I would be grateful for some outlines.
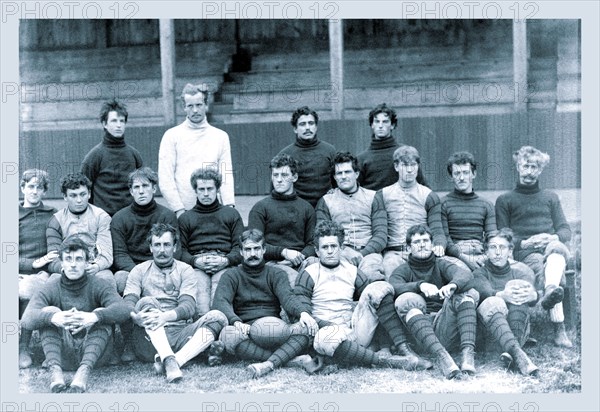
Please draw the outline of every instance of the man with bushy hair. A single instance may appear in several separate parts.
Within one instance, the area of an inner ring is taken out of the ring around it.
[[[139,151],[126,143],[124,135],[128,117],[128,113],[125,105],[114,99],[103,104],[100,113],[100,121],[104,129],[104,136],[101,142],[89,151],[82,161],[81,172],[89,178],[92,183],[90,195],[90,203],[104,210],[111,216],[130,203],[129,192],[127,185],[127,177],[129,173],[143,166],[143,162]]]
[[[211,168],[217,170],[221,177],[222,187],[220,191],[221,203],[228,206],[234,206],[234,177],[229,136],[226,132],[209,124],[207,120],[207,112],[209,108],[207,88],[203,85],[193,85],[188,83],[184,86],[181,96],[182,105],[186,115],[185,121],[179,125],[169,129],[164,134],[160,144],[158,170],[161,193],[170,207],[179,218],[184,211],[192,209],[196,202],[196,194],[189,188],[189,179],[191,174],[199,168]]]
[[[536,287],[542,296],[541,301],[542,308],[549,311],[550,319],[554,326],[554,342],[557,346],[572,347],[572,342],[566,334],[562,301],[565,293],[561,285],[564,281],[564,274],[570,253],[565,243],[571,240],[571,228],[566,220],[558,195],[548,190],[540,189],[538,179],[550,160],[549,155],[532,146],[523,146],[512,155],[519,177],[516,188],[498,197],[495,207],[498,228],[510,228],[514,233],[514,258],[526,264],[533,269],[536,277]]]

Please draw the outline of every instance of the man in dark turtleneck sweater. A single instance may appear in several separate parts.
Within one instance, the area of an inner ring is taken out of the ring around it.
[[[549,155],[531,146],[522,146],[513,156],[519,176],[519,180],[515,189],[498,197],[495,207],[498,228],[511,228],[515,235],[514,258],[530,266],[536,275],[536,289],[543,290],[542,307],[548,311],[555,330],[554,343],[558,346],[572,348],[572,344],[565,331],[562,301],[564,292],[560,285],[564,279],[564,274],[570,253],[564,243],[569,241],[571,237],[570,227],[564,215],[558,196],[553,192],[546,190],[540,190],[538,179],[550,159]]]
[[[62,267],[60,276],[51,277],[43,288],[39,290],[30,302],[23,316],[23,326],[30,330],[39,330],[40,338],[46,359],[45,362],[51,374],[50,391],[61,392],[67,388],[63,374],[63,369],[77,369],[69,388],[69,392],[85,392],[91,370],[96,366],[108,363],[112,350],[112,325],[123,321],[129,317],[129,308],[117,293],[113,285],[98,276],[89,275],[87,269],[90,259],[90,255],[87,243],[73,235],[63,242],[58,253]]]
[[[454,183],[454,190],[441,199],[441,213],[442,223],[447,240],[446,255],[458,258],[466,264],[472,271],[484,265],[486,258],[483,249],[483,239],[484,233],[496,230],[495,213],[492,203],[479,197],[473,190],[473,181],[477,175],[477,164],[472,154],[468,152],[456,152],[448,158],[447,170]]]
[[[293,293],[284,273],[276,266],[266,265],[263,257],[266,252],[263,233],[256,229],[251,229],[243,232],[239,239],[243,261],[242,265],[228,270],[222,277],[216,292],[212,309],[224,313],[228,320],[229,326],[224,327],[219,338],[227,352],[242,359],[263,361],[249,365],[248,369],[255,378],[266,375],[276,368],[284,365],[293,358],[308,349],[309,339],[308,335],[314,336],[318,329],[318,325],[308,312],[302,310],[299,300]],[[278,320],[282,307],[291,318],[300,319],[295,325],[287,325]]]
[[[113,245],[113,266],[118,292],[122,294],[130,271],[139,263],[152,259],[152,254],[147,246],[146,237],[154,223],[167,223],[178,229],[178,222],[174,212],[156,202],[154,196],[158,183],[157,173],[148,167],[143,167],[130,173],[128,179],[129,191],[134,200],[131,204],[117,212],[113,217],[110,227]],[[181,253],[178,249],[174,257],[179,260]]]
[[[291,122],[296,138],[295,143],[288,146],[281,150],[278,155],[287,154],[298,161],[299,166],[298,173],[298,178],[295,184],[295,189],[299,197],[309,202],[314,209],[319,199],[332,187],[330,168],[331,162],[337,150],[330,144],[319,140],[317,136],[318,116],[316,112],[305,105],[297,109],[292,115]]]
[[[479,293],[469,285],[473,278],[472,273],[458,265],[444,259],[436,257],[432,250],[432,233],[426,225],[413,225],[406,233],[406,243],[411,250],[407,262],[399,266],[392,274],[389,280],[395,290],[395,303],[396,311],[416,340],[429,354],[435,356],[442,373],[449,379],[456,378],[461,371],[467,374],[475,374],[474,353],[477,321],[476,310],[479,299]],[[460,370],[446,350],[460,348],[462,355]],[[433,323],[427,313],[435,313]]]
[[[510,363],[514,362],[516,367],[523,375],[534,375],[538,374],[538,369],[521,348],[526,341],[529,333],[529,318],[530,306],[535,305],[538,299],[538,295],[533,285],[534,281],[533,271],[526,265],[520,262],[509,263],[508,259],[513,249],[513,233],[509,228],[504,228],[499,231],[486,232],[483,247],[488,258],[482,267],[477,269],[474,273],[474,287],[479,293],[481,302],[477,310],[479,318],[485,329],[487,339],[499,346],[504,353],[500,357]]]
[[[289,275],[290,287],[294,285],[298,273],[296,271],[306,258],[315,255],[313,240],[315,221],[315,211],[308,202],[298,197],[294,187],[295,183],[298,179],[298,162],[287,154],[280,154],[270,161],[271,179],[274,188],[270,196],[261,200],[255,204],[249,213],[248,229],[257,229],[264,233],[266,250],[265,259],[272,262],[278,262],[280,267]]]
[[[92,183],[92,188],[90,196],[90,203],[104,210],[111,216],[124,207],[130,205],[129,191],[127,184],[127,177],[129,173],[143,166],[143,162],[140,153],[134,148],[125,143],[124,136],[128,115],[125,105],[113,100],[103,104],[100,114],[100,120],[103,126],[105,134],[102,142],[92,148],[84,158],[81,167],[81,172],[89,178]]]
[[[198,169],[191,175],[190,182],[197,197],[196,205],[192,209],[185,212],[179,217],[179,227],[181,235],[182,261],[192,266],[197,276],[198,286],[198,295],[196,296],[197,314],[201,316],[208,312],[219,280],[227,268],[238,265],[242,260],[239,247],[239,237],[244,229],[242,218],[235,208],[222,205],[217,198],[222,182],[220,173],[212,169]]]

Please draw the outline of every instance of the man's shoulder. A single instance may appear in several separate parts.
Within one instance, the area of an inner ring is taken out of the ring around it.
[[[182,261],[174,259],[173,266],[178,270],[182,272],[186,272],[191,271],[193,272],[193,267],[190,265]],[[153,262],[151,261],[150,261],[151,263]]]
[[[135,214],[133,213],[131,205],[129,205],[117,211],[114,215],[113,214],[112,221],[113,225],[118,224],[124,224],[128,222],[132,214]]]
[[[88,204],[88,209],[85,213],[91,212],[92,214],[100,219],[101,218],[106,218],[111,219],[109,214],[106,211],[99,207],[91,204]]]
[[[334,155],[337,151],[337,149],[331,143],[324,141],[321,140],[320,142],[323,147],[323,149],[334,153]]]

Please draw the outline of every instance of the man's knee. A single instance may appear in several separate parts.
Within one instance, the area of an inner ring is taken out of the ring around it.
[[[487,323],[496,313],[499,313],[506,317],[508,313],[508,308],[505,301],[501,297],[492,296],[487,298],[478,306],[477,311],[480,318],[483,323]]]
[[[116,280],[114,275],[110,270],[106,269],[98,272],[94,275],[99,279],[102,279],[107,281],[108,282],[113,286],[116,291],[117,289],[117,285]]]
[[[349,338],[349,333],[350,329],[339,325],[330,325],[322,328],[315,334],[313,346],[317,353],[328,356],[332,356],[340,343]]]
[[[366,286],[362,293],[359,301],[366,301],[366,303],[374,308],[378,308],[381,302],[386,296],[394,294],[394,290],[393,286],[389,283],[385,281],[376,281]]]
[[[19,299],[29,301],[37,292],[43,288],[50,276],[47,272],[42,271],[36,274],[24,275],[19,275]]]
[[[565,260],[566,263],[570,258],[570,252],[566,245],[559,241],[553,241],[548,243],[545,249],[544,256],[546,260],[553,254],[557,254],[562,256]]]
[[[368,276],[371,281],[381,280],[385,280],[385,275],[383,267],[383,256],[378,253],[372,253],[365,256],[361,261],[358,267],[364,273]]]
[[[219,336],[219,340],[223,342],[226,352],[232,355],[235,355],[235,350],[239,343],[249,338],[249,336],[242,333],[236,327],[232,326],[225,326],[221,331]]]
[[[468,289],[468,290],[461,293],[455,294],[451,298],[456,307],[465,302],[472,302],[476,307],[479,303],[480,296],[478,291],[473,288]]]
[[[215,338],[217,338],[222,330],[228,325],[228,320],[226,316],[222,312],[218,310],[210,310],[197,321],[199,323],[199,327],[209,327],[215,334]]]
[[[426,313],[426,304],[425,299],[421,295],[411,292],[405,292],[398,297],[394,302],[396,311],[401,318],[404,319],[408,313],[410,311],[414,309],[421,311],[422,313]]]
[[[143,297],[137,301],[134,309],[136,313],[143,311],[146,311],[151,309],[155,309],[162,310],[161,307],[160,303],[155,297],[148,296],[144,297]]]

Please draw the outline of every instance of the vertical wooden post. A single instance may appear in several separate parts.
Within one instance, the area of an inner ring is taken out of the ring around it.
[[[332,113],[334,119],[344,119],[344,90],[343,59],[343,21],[340,19],[329,19],[329,26],[330,65],[331,94],[324,94],[325,98],[330,100]]]
[[[517,112],[527,110],[527,104],[526,100],[528,89],[528,65],[529,51],[527,45],[527,28],[525,19],[515,20],[513,22],[513,64],[514,108]]]
[[[161,76],[162,80],[163,112],[165,126],[174,126],[176,121],[175,100],[174,88],[175,80],[175,41],[174,24],[172,19],[159,19],[160,35]]]

